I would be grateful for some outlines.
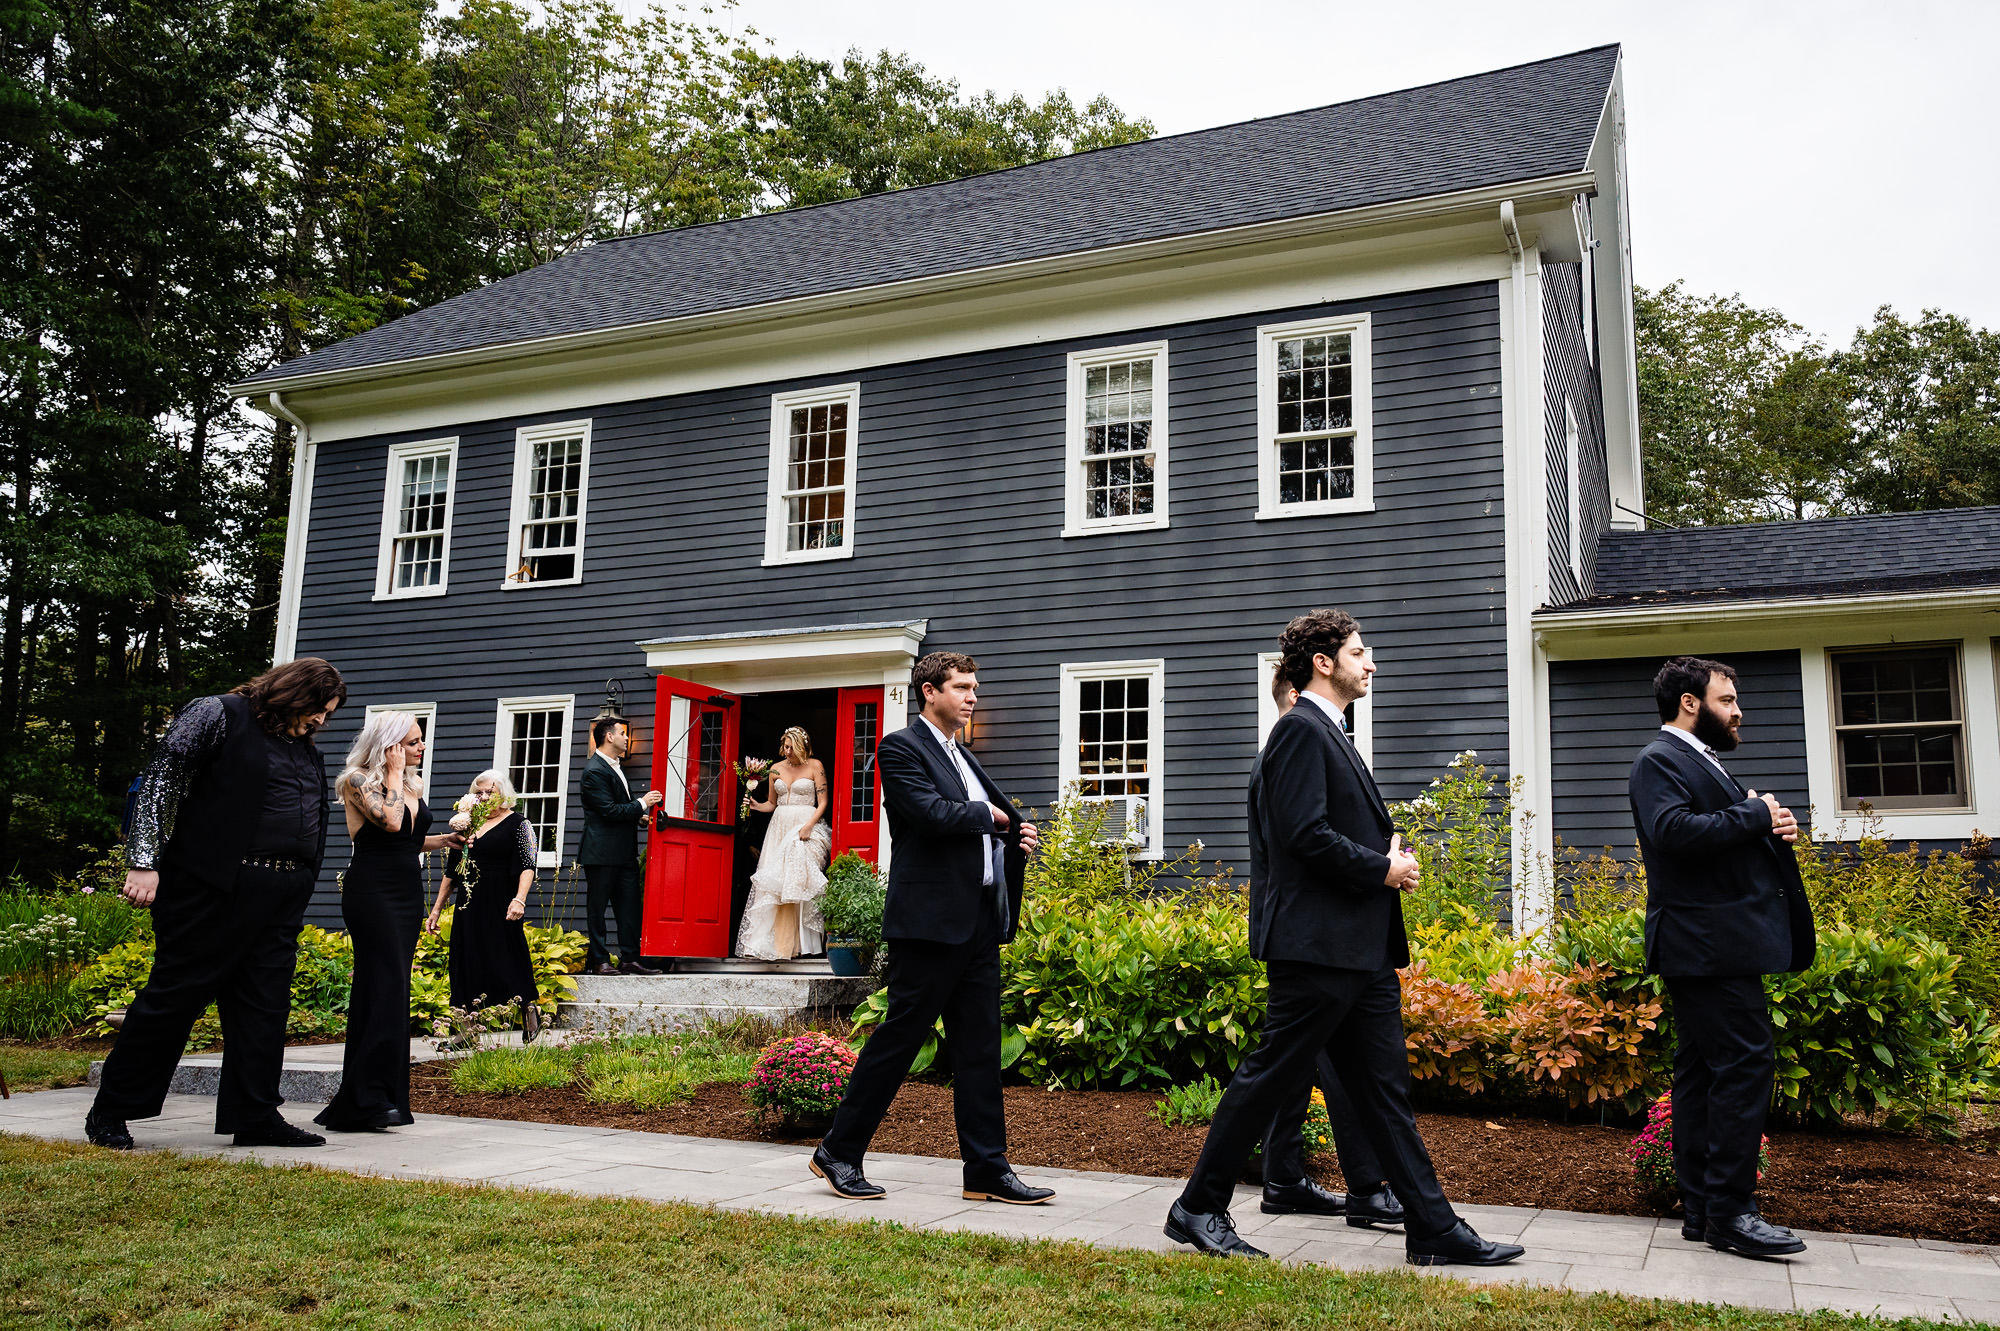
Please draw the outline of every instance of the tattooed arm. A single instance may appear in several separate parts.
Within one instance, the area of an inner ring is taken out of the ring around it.
[[[366,821],[393,833],[401,829],[406,811],[406,796],[400,782],[391,789],[376,779],[365,780],[358,775],[350,778],[342,793],[343,798],[356,813]]]

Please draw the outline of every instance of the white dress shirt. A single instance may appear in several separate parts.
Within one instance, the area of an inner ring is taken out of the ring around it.
[[[598,756],[602,757],[617,776],[624,787],[629,800],[631,794],[629,781],[622,770],[622,764],[600,751]]]
[[[997,807],[998,800],[984,783],[979,781],[956,742],[926,717],[920,714],[919,720],[931,730],[955,765],[969,799],[980,800]],[[981,885],[991,886],[996,882],[995,867],[1000,851],[999,839],[989,833],[984,839],[984,873]]]
[[[1734,780],[1723,766],[1714,750],[1690,731],[1670,724],[1662,724],[1661,731],[1677,737],[1692,747],[1699,753],[1720,773],[1734,785]]]
[[[1343,711],[1332,702],[1315,693],[1301,691],[1298,696],[1298,702],[1311,701],[1329,715],[1343,735],[1347,735],[1346,719]],[[1352,736],[1347,736],[1351,744]]]

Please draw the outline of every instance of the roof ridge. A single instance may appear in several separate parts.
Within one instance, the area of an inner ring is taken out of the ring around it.
[[[1608,50],[1622,50],[1622,43],[1610,42],[1554,56],[1289,111],[1237,120],[1119,144],[1106,145],[945,180],[741,216],[608,237],[593,242],[571,254],[628,241],[714,228],[776,216],[800,214],[856,204],[863,201],[943,189],[1112,153],[1179,141],[1252,125],[1267,124],[1462,83],[1484,80],[1542,65],[1549,65]]]

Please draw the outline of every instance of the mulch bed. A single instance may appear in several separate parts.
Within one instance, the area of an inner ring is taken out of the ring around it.
[[[2000,1129],[1955,1146],[1883,1132],[1821,1133],[1775,1131],[1770,1134],[1773,1165],[1760,1193],[1767,1218],[1797,1228],[2000,1245]],[[1624,1152],[1635,1130],[1528,1117],[1426,1112],[1417,1116],[1448,1196],[1457,1202],[1630,1215],[1672,1214],[1634,1184]],[[1205,1138],[1206,1128],[1166,1128],[1148,1116],[1158,1096],[1143,1092],[1048,1091],[1014,1086],[1005,1091],[1010,1158],[1016,1165],[1082,1169],[1172,1178],[1189,1174]],[[451,1089],[448,1067],[432,1064],[412,1068],[412,1107],[416,1112],[600,1126],[726,1139],[813,1145],[814,1136],[791,1137],[752,1125],[739,1087],[724,1082],[701,1087],[689,1103],[651,1112],[589,1103],[573,1088],[512,1095],[460,1094]],[[904,1087],[872,1144],[875,1151],[956,1158],[950,1089],[915,1081]],[[1314,1171],[1328,1187],[1344,1186],[1331,1162]]]

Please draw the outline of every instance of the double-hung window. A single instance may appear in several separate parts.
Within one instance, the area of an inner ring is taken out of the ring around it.
[[[1969,806],[1966,757],[1965,709],[1957,644],[1830,653],[1841,809],[1854,810],[1865,804],[1877,811],[1964,809]]]
[[[1166,526],[1168,522],[1167,419],[1167,343],[1153,343],[1070,354],[1067,399],[1065,536]]]
[[[1066,664],[1060,667],[1059,776],[1063,788],[1083,800],[1106,805],[1105,815],[1134,830],[1133,854],[1157,859],[1162,844],[1165,662],[1154,660]]]
[[[853,554],[860,386],[849,385],[773,395],[765,552],[763,563],[770,565],[849,557]]]
[[[559,861],[563,840],[573,695],[501,699],[498,704],[493,767],[506,773],[518,795],[517,807],[534,832],[541,867],[554,867]]]
[[[1259,518],[1369,511],[1373,508],[1369,317],[1365,314],[1258,329],[1258,437]]]
[[[588,420],[521,429],[517,433],[509,553],[509,570],[503,585],[510,588],[552,584],[572,584],[582,581],[591,427]]]
[[[382,526],[375,599],[444,595],[447,589],[450,532],[457,443],[455,438],[394,444],[388,449]]]

